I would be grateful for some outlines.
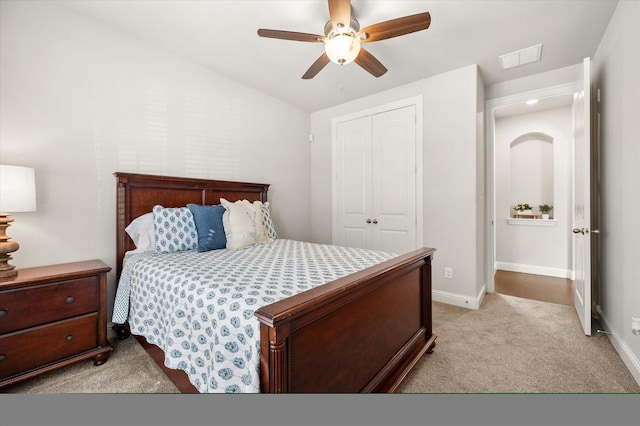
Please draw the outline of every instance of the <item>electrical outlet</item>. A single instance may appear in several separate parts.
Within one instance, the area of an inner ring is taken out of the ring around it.
[[[450,279],[454,278],[453,277],[453,271],[451,267],[445,267],[444,270],[444,274],[445,278]]]

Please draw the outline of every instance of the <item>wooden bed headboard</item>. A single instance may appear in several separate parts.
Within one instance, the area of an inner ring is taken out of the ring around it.
[[[116,172],[117,184],[117,212],[116,229],[117,239],[116,278],[120,277],[124,255],[127,251],[135,249],[134,243],[126,233],[125,229],[132,220],[141,215],[150,212],[155,205],[161,205],[165,207],[182,207],[190,203],[206,205],[220,204],[220,197],[232,201],[244,199],[251,201],[257,201],[266,202],[269,184],[252,183],[152,175]]]

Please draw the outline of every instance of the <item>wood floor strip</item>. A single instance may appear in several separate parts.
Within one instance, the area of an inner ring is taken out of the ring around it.
[[[494,276],[495,290],[498,293],[541,301],[572,306],[574,302],[572,281],[568,279],[539,275],[498,270]]]

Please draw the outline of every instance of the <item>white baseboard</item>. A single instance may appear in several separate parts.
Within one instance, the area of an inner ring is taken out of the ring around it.
[[[483,299],[486,292],[485,285],[483,287],[477,296],[471,298],[460,294],[437,290],[432,290],[432,300],[435,301],[456,306],[463,307],[471,309],[478,309],[481,305]]]
[[[562,278],[573,279],[573,275],[572,271],[564,269],[538,266],[505,262],[496,262],[495,266],[496,270],[501,270],[513,272],[527,273],[532,274],[556,277]]]
[[[626,344],[615,331],[611,328],[601,310],[597,309],[601,319],[603,327],[604,327],[608,334],[608,338],[638,384],[640,384],[640,361]]]

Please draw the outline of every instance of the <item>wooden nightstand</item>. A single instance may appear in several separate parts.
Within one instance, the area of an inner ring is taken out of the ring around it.
[[[112,349],[107,340],[106,311],[106,274],[112,269],[99,260],[87,261],[21,269],[15,277],[0,279],[0,388],[75,362],[91,358],[96,366],[106,361]]]

